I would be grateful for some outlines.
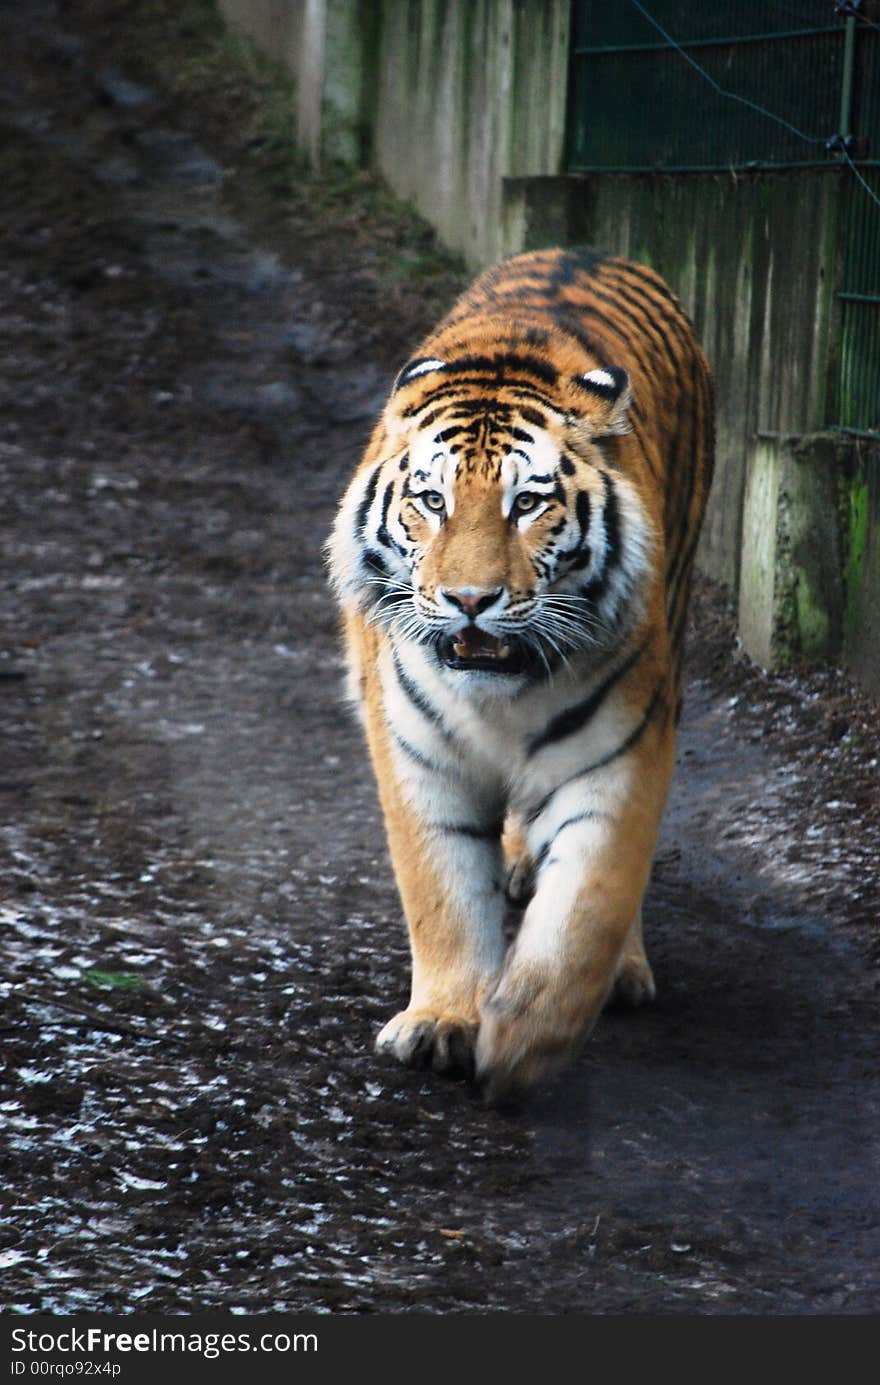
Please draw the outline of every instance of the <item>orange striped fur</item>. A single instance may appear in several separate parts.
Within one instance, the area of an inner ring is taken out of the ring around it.
[[[672,769],[690,574],[712,471],[712,390],[708,367],[681,305],[652,270],[587,250],[550,250],[516,256],[481,275],[402,371],[337,515],[328,550],[332,582],[343,610],[352,694],[361,705],[412,950],[411,1002],[382,1029],[376,1046],[404,1062],[475,1074],[494,1095],[526,1087],[567,1060],[586,1036],[613,990],[635,1004],[654,995],[654,982],[642,942],[641,907]],[[514,942],[504,947],[505,887],[525,907]]]

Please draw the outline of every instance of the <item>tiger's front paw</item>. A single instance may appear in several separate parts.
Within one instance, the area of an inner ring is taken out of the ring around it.
[[[503,974],[495,990],[484,1003],[476,1048],[476,1077],[487,1099],[491,1102],[523,1095],[542,1078],[553,1074],[575,1055],[596,1019],[592,1007],[584,1004],[581,996],[575,998],[567,987],[560,986],[558,978],[540,970],[522,968]]]
[[[456,1015],[440,1014],[424,1009],[407,1009],[397,1013],[381,1030],[375,1042],[376,1053],[392,1056],[405,1065],[420,1068],[431,1068],[435,1072],[472,1078],[474,1073],[474,1052],[478,1023]]]
[[[535,873],[533,860],[527,853],[523,853],[511,866],[508,872],[505,887],[505,893],[509,902],[516,907],[524,907],[533,896],[535,887]]]

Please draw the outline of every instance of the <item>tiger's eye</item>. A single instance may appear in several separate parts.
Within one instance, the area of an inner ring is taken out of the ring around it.
[[[445,507],[445,500],[442,493],[435,491],[428,491],[421,494],[420,498],[424,505],[430,510],[434,512],[441,512]]]
[[[527,514],[535,510],[541,502],[541,497],[533,493],[524,492],[517,495],[513,504],[513,513],[516,515]]]

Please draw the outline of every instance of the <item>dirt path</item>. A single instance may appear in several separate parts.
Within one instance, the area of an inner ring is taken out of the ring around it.
[[[7,247],[0,265],[2,549],[0,990],[3,994],[1,1308],[11,1312],[372,1311],[595,1313],[858,1313],[880,1309],[880,1040],[877,1033],[878,796],[876,724],[840,678],[766,680],[736,656],[716,597],[699,601],[679,770],[646,915],[660,998],[638,1016],[609,1014],[565,1080],[517,1114],[486,1109],[466,1087],[379,1064],[371,1035],[406,994],[407,952],[364,751],[337,695],[341,668],[319,550],[335,503],[387,383],[400,325],[378,321],[371,340],[347,312],[351,284],[327,253],[274,255],[230,208],[229,172],[156,92],[131,83],[69,6],[31,0],[2,15],[0,202]]]

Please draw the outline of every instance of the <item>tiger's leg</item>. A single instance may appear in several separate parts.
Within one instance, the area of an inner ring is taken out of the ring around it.
[[[435,724],[419,708],[395,703],[393,675],[386,662],[384,686],[376,673],[367,675],[366,715],[368,738],[382,804],[389,848],[408,927],[412,958],[411,994],[408,1006],[391,1018],[377,1036],[376,1049],[408,1064],[471,1073],[481,1001],[498,973],[503,957],[503,866],[498,802],[482,778],[470,779]]]
[[[610,764],[566,783],[550,795],[530,827],[530,845],[538,867],[535,893],[496,985],[484,1003],[477,1047],[477,1070],[491,1098],[528,1085],[562,1064],[589,1033],[621,973],[625,984],[636,978],[647,993],[650,974],[640,936],[640,911],[672,768],[672,727],[668,724],[655,726],[637,745]]]

